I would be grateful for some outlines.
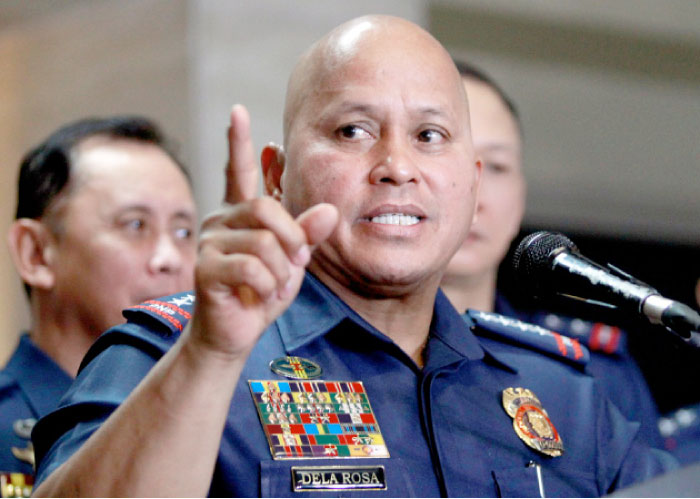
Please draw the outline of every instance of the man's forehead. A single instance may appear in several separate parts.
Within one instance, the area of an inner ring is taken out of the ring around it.
[[[447,51],[428,33],[418,26],[405,20],[383,16],[371,16],[353,21],[335,30],[321,40],[305,53],[290,77],[285,114],[285,137],[291,123],[303,107],[316,107],[312,104],[326,103],[342,94],[343,100],[372,102],[372,97],[379,98],[378,92],[398,94],[402,89],[404,97],[410,94],[411,100],[410,104],[418,113],[431,114],[460,115],[467,109],[466,96],[460,77]],[[422,100],[415,97],[423,92]],[[412,90],[409,85],[418,85]]]

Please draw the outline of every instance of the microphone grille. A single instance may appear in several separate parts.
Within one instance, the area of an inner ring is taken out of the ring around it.
[[[552,254],[555,250],[566,249],[574,253],[578,253],[578,249],[572,241],[562,234],[544,231],[539,231],[525,237],[519,244],[514,253],[512,260],[512,269],[517,280],[521,286],[526,286],[531,289],[540,289],[542,280],[546,280]]]

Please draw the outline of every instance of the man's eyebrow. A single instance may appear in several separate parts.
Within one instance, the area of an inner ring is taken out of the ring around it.
[[[119,215],[125,214],[131,212],[136,212],[145,214],[149,214],[157,211],[147,205],[141,204],[130,204],[132,205],[127,205],[120,208],[116,211],[116,214]],[[176,218],[183,218],[191,220],[195,218],[195,213],[191,210],[185,209],[181,209],[174,212],[172,216]]]
[[[512,145],[497,143],[487,143],[482,145],[481,148],[489,151],[493,151],[498,152],[498,151],[513,152],[517,151],[516,147]]]
[[[452,116],[452,113],[449,113],[445,110],[432,106],[422,106],[415,110],[416,114],[423,115],[443,117],[447,118],[448,117]]]
[[[376,109],[376,107],[370,104],[354,101],[344,101],[336,107],[336,112],[356,112],[365,114],[370,113]]]
[[[195,216],[193,212],[188,210],[179,210],[173,215],[175,219],[176,218],[191,220],[192,220],[196,217]]]

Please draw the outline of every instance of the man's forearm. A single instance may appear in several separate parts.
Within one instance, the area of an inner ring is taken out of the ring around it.
[[[46,479],[35,491],[35,495],[48,496],[90,496],[95,497],[126,496],[206,496],[210,483],[231,398],[245,360],[228,358],[199,348],[189,341],[187,331],[180,340],[159,362],[128,398],[88,440],[80,450]]]

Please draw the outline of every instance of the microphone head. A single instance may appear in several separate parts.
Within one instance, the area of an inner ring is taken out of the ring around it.
[[[513,255],[511,268],[520,288],[536,294],[545,287],[549,279],[552,259],[561,251],[568,251],[572,253],[579,253],[578,249],[572,241],[562,234],[544,231],[539,231],[527,236],[520,242]]]

